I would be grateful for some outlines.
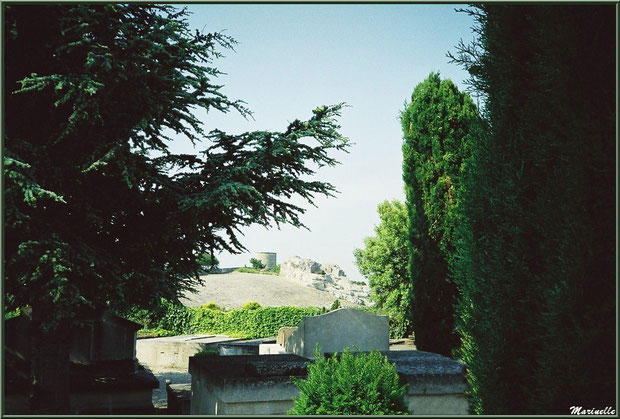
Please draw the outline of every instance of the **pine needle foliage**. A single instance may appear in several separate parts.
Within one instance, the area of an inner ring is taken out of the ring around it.
[[[368,353],[353,353],[347,349],[343,352],[326,358],[317,347],[315,354],[316,359],[307,366],[308,375],[304,380],[294,379],[295,384],[299,387],[300,393],[298,397],[294,399],[295,407],[287,414],[296,415],[390,415],[407,414],[404,398],[406,391],[406,385],[401,385],[394,365],[389,362],[386,356],[376,351]]]
[[[201,260],[196,256],[223,250],[237,252],[245,250],[238,238],[240,228],[253,224],[269,226],[287,223],[301,228],[304,209],[290,202],[295,195],[312,204],[316,195],[334,196],[334,185],[314,179],[316,167],[337,165],[333,150],[346,150],[349,141],[340,134],[337,119],[343,105],[317,107],[308,120],[293,120],[283,132],[257,131],[233,136],[216,129],[207,130],[196,110],[251,114],[242,101],[229,99],[222,93],[214,60],[235,46],[235,40],[221,33],[190,32],[186,10],[164,5],[108,4],[13,5],[6,5],[6,71],[4,95],[6,114],[4,173],[6,184],[5,302],[10,309],[27,305],[46,312],[40,317],[53,329],[59,318],[73,318],[80,307],[107,306],[120,310],[135,304],[155,307],[161,298],[173,301],[200,283]],[[174,154],[169,148],[172,134],[195,144],[196,154]]]
[[[3,4],[5,69],[3,91],[5,118],[3,169],[5,184],[4,303],[8,311],[30,305],[37,332],[33,338],[33,413],[68,413],[68,349],[49,346],[65,344],[69,338],[44,335],[51,331],[64,334],[86,309],[107,308],[122,311],[134,305],[155,308],[162,298],[172,302],[201,283],[199,255],[220,251],[241,252],[244,248],[238,237],[240,228],[253,224],[302,226],[303,208],[290,202],[296,196],[311,204],[317,195],[334,196],[334,185],[314,179],[316,167],[337,165],[332,152],[348,148],[348,140],[339,133],[340,105],[317,107],[306,120],[295,120],[281,131],[255,131],[234,136],[205,125],[200,116],[207,112],[238,112],[248,118],[251,114],[242,101],[229,99],[223,92],[214,61],[236,45],[236,40],[221,33],[191,32],[185,9],[159,4]],[[196,154],[174,154],[169,147],[173,137],[184,139],[196,148]]]

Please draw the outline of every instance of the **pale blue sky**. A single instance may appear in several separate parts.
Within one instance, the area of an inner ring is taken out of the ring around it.
[[[302,220],[312,231],[287,227],[268,229],[256,226],[245,229],[241,240],[251,253],[239,255],[219,254],[222,267],[247,265],[254,252],[265,251],[277,252],[278,264],[294,255],[339,265],[352,280],[363,280],[353,262],[353,249],[363,246],[363,238],[372,234],[378,221],[377,205],[384,200],[404,199],[402,176],[401,133],[399,114],[415,86],[433,71],[439,71],[443,78],[450,78],[463,90],[467,73],[459,66],[447,63],[446,52],[453,51],[459,40],[470,41],[473,37],[471,30],[474,21],[466,14],[454,12],[458,5],[338,5],[322,4],[288,5],[194,4],[189,6],[191,26],[209,32],[223,30],[240,42],[235,52],[229,51],[213,64],[228,75],[220,77],[218,82],[225,85],[222,91],[232,99],[243,99],[254,113],[254,119],[246,120],[236,113],[202,115],[207,131],[216,128],[232,133],[256,130],[284,130],[290,120],[308,118],[317,106],[345,102],[351,106],[344,109],[341,119],[342,133],[354,142],[349,154],[335,154],[342,164],[334,168],[320,168],[316,178],[333,183],[340,192],[335,198],[316,197],[317,208],[309,207]],[[170,148],[179,152],[193,152],[190,142],[179,140]]]

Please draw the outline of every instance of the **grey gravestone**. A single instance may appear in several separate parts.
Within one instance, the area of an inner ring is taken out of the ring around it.
[[[389,318],[385,316],[379,316],[367,313],[360,310],[349,308],[343,308],[318,316],[304,317],[296,329],[283,344],[287,352],[310,358],[314,358],[314,353],[317,343],[322,353],[342,352],[346,347],[354,351],[368,351],[372,350],[389,351]]]

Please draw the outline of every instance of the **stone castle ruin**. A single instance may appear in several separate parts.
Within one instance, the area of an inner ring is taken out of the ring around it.
[[[296,281],[304,285],[316,288],[316,289],[329,292],[337,298],[342,299],[360,305],[373,305],[369,298],[370,290],[368,286],[364,284],[355,283],[347,278],[343,270],[336,264],[321,264],[310,259],[305,259],[298,256],[293,256],[281,265],[280,272],[280,276]]]

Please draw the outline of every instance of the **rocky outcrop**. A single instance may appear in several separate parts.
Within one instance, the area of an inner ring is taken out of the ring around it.
[[[344,272],[338,265],[332,264],[321,264],[310,259],[304,259],[298,256],[293,256],[281,265],[280,272],[280,276],[297,281],[304,285],[328,292],[337,298],[349,301],[356,304],[363,305],[372,305],[369,298],[370,290],[367,285],[354,283],[347,278]]]

